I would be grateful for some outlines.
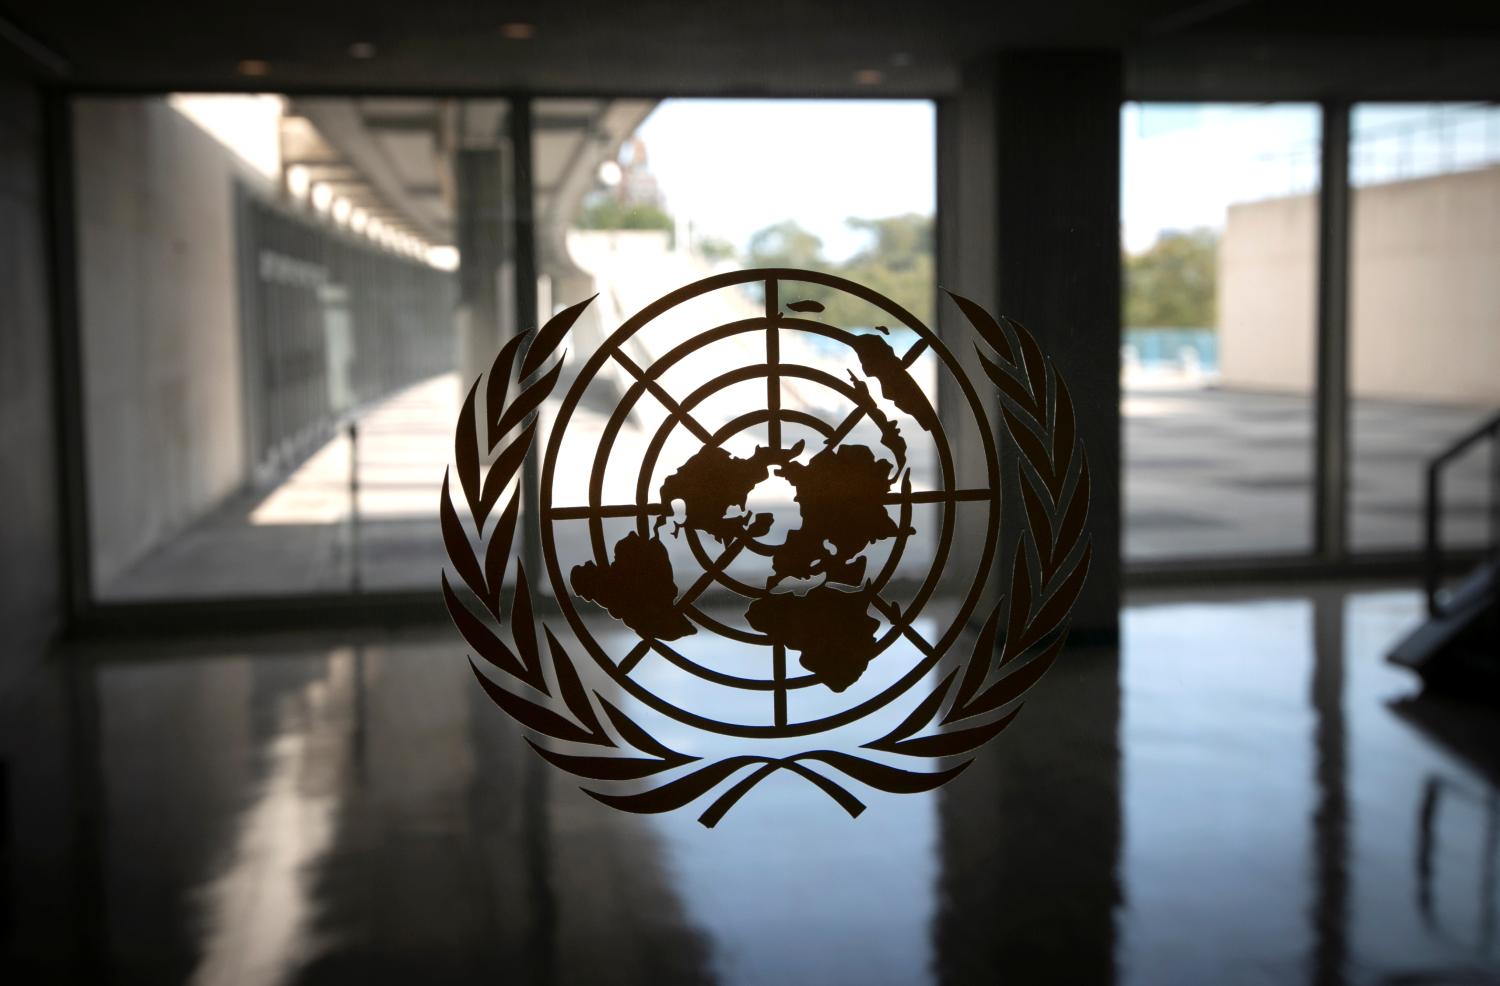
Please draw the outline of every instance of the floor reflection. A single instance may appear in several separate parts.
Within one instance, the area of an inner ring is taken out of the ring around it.
[[[0,944],[5,982],[228,983],[958,983],[981,982],[1273,983],[1500,982],[1500,716],[1462,701],[1419,696],[1414,680],[1382,662],[1384,651],[1421,613],[1415,592],[1317,590],[1256,597],[1244,593],[1150,594],[1127,607],[1121,651],[1074,650],[1050,672],[1019,719],[968,772],[935,796],[862,796],[870,810],[853,821],[815,788],[791,774],[775,774],[709,831],[693,811],[645,819],[603,809],[527,751],[516,728],[475,688],[451,634],[441,629],[365,638],[286,637],[247,644],[93,645],[67,653],[0,705],[0,769],[9,816],[0,828]]]

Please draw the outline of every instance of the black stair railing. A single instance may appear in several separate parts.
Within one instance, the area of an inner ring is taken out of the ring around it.
[[[1445,469],[1481,441],[1490,442],[1490,468],[1488,532],[1486,557],[1491,564],[1500,562],[1500,414],[1499,412],[1453,442],[1447,449],[1429,461],[1427,468],[1424,513],[1425,528],[1424,585],[1429,615],[1435,618],[1445,616],[1448,610],[1441,593],[1441,582],[1447,564],[1442,538],[1442,483]]]

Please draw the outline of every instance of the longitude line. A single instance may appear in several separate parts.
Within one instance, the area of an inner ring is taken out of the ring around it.
[[[674,604],[674,608],[680,609],[689,604],[706,589],[708,584],[728,566],[743,549],[745,541],[739,538],[735,543],[728,547],[684,594]]]
[[[773,645],[773,677],[775,682],[774,697],[774,722],[778,727],[787,725],[786,649],[783,644],[778,643]]]
[[[618,669],[623,673],[628,674],[644,657],[651,647],[651,641],[643,639],[639,641],[619,664]]]
[[[613,358],[647,388],[652,395],[668,412],[706,444],[712,444],[712,437],[706,428],[681,407],[654,378],[649,378],[643,370],[628,356],[617,348],[611,354]]]
[[[902,622],[902,633],[910,639],[925,655],[930,657],[934,655],[934,647],[912,627],[909,620]],[[894,623],[901,619],[902,615],[898,607],[877,595],[873,601],[873,605],[884,615]]]
[[[724,551],[709,569],[674,604],[674,610],[680,610],[688,605],[706,588],[708,583],[743,549],[744,541],[739,540]],[[618,665],[619,670],[626,674],[630,673],[649,651],[658,646],[661,642],[649,639],[641,639]]]
[[[781,423],[779,356],[779,331],[777,320],[780,314],[779,309],[778,281],[770,277],[765,284],[765,316],[767,320],[766,339],[768,429],[769,448],[780,451],[782,446]]]

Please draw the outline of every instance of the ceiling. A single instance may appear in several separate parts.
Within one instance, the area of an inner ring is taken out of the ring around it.
[[[1378,5],[1340,0],[1092,0],[1040,3],[886,0],[627,0],[605,3],[536,2],[287,0],[209,4],[196,0],[107,5],[79,0],[0,0],[14,48],[34,47],[33,59],[52,64],[82,86],[175,89],[262,88],[282,91],[469,92],[516,88],[559,95],[938,95],[956,88],[961,64],[992,50],[1009,47],[1113,47],[1127,52],[1127,87],[1138,97],[1188,92],[1204,96],[1347,88],[1393,92],[1493,86],[1500,63],[1500,4],[1427,0],[1382,13]],[[243,75],[245,60],[261,62],[264,75]]]
[[[456,242],[452,156],[456,150],[499,146],[507,138],[507,105],[505,100],[474,98],[305,96],[291,99],[279,124],[283,165],[305,169],[311,182],[327,183],[370,217],[435,244],[450,245]],[[539,100],[533,112],[532,177],[543,260],[556,268],[569,264],[562,235],[584,195],[593,187],[600,161],[613,156],[654,107],[655,101],[635,99],[553,98]]]

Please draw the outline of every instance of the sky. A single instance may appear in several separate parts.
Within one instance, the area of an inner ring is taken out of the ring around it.
[[[935,197],[935,109],[930,101],[665,100],[639,129],[670,211],[691,220],[697,234],[723,237],[743,251],[754,231],[790,217],[822,238],[829,259],[841,260],[862,246],[863,238],[845,226],[847,216],[878,217],[908,212],[933,213]],[[1122,117],[1122,228],[1129,250],[1145,249],[1165,230],[1221,226],[1228,203],[1312,190],[1316,174],[1318,114],[1312,105],[1240,106],[1126,105]]]
[[[874,218],[912,212],[931,215],[935,206],[935,109],[930,101],[665,100],[638,129],[670,211],[693,222],[696,235],[718,236],[744,250],[752,233],[790,217],[823,239],[826,257],[843,260],[864,245],[865,239],[845,226],[846,217]]]
[[[743,252],[753,232],[791,217],[822,238],[828,259],[844,260],[866,241],[846,225],[848,217],[878,218],[909,212],[932,215],[935,201],[935,106],[927,100],[675,100],[662,101],[638,130],[671,213],[694,224],[696,235],[723,237]],[[1122,237],[1130,253],[1147,249],[1163,231],[1222,227],[1229,204],[1316,190],[1320,120],[1314,104],[1128,104],[1121,109]],[[1381,104],[1354,108],[1351,177],[1357,186],[1500,162],[1500,106],[1479,104]],[[172,96],[171,104],[270,177],[280,167],[277,122],[284,102],[276,96]]]
[[[1163,231],[1205,228],[1222,229],[1229,204],[1315,191],[1318,184],[1320,118],[1317,106],[1309,104],[1239,105],[1125,104],[1121,124],[1121,192],[1122,234],[1126,249],[1133,254],[1149,247]]]
[[[753,232],[791,217],[823,239],[827,258],[840,262],[863,246],[866,238],[845,225],[848,217],[878,218],[909,212],[932,215],[935,203],[935,106],[927,100],[675,100],[662,101],[639,129],[670,212],[693,223],[695,235],[723,237],[743,252]],[[1140,253],[1166,231],[1222,227],[1229,204],[1316,190],[1320,120],[1314,104],[1128,104],[1123,106],[1121,125],[1122,236],[1127,250]],[[1500,162],[1500,106],[1473,104],[1392,104],[1357,106],[1353,114],[1352,177],[1357,186]],[[276,121],[283,103],[278,96],[176,96],[172,104],[269,176],[279,169]]]

